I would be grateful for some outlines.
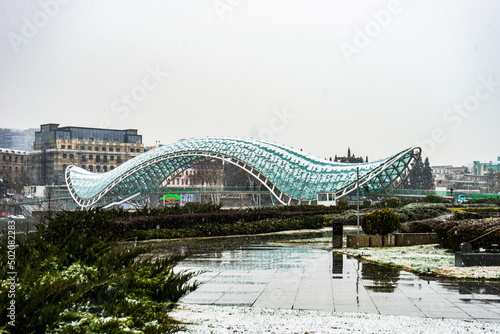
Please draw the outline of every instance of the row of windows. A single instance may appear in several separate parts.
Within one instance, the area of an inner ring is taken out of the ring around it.
[[[97,165],[96,167],[95,165],[95,171],[98,172],[107,172],[108,170],[108,166],[101,166]],[[80,165],[82,169],[86,169],[90,171],[94,171],[94,166],[92,165],[87,165],[89,166],[84,165]],[[64,172],[66,171],[67,165],[63,165],[62,170]],[[110,165],[109,170],[113,170],[115,167]]]
[[[14,156],[14,162],[21,162],[21,163],[25,162],[24,156]],[[12,160],[13,156],[9,155],[10,156],[4,155],[2,157],[2,161],[5,161],[12,162]],[[28,162],[28,160],[26,157],[26,162]]]
[[[108,162],[108,156],[104,156],[96,155],[95,157],[95,161],[98,162]],[[91,153],[88,157],[88,159],[86,155],[80,155],[79,157],[81,161],[94,160],[94,157]],[[74,159],[74,154],[69,154],[63,153],[62,156],[63,159]],[[120,156],[116,157],[116,162],[118,163],[122,163],[122,158],[123,157]],[[115,161],[115,157],[116,156],[109,156],[109,161]]]
[[[174,184],[179,185],[189,185],[189,179],[180,179],[176,178],[178,179],[174,179]]]
[[[108,150],[110,152],[117,151],[115,152],[120,152],[120,148],[119,147],[113,148],[115,147],[109,147]],[[99,151],[101,149],[97,146],[95,146],[94,149],[95,151]],[[66,149],[66,145],[61,145],[61,149]],[[67,145],[67,149],[72,149],[72,145]],[[80,146],[80,150],[85,150],[85,146]],[[106,147],[101,147],[102,152],[103,151],[106,151]],[[92,150],[92,147],[88,145],[87,150]],[[140,152],[140,150],[136,148],[136,152]],[[131,149],[131,152],[134,152],[134,149]]]
[[[17,165],[14,169],[14,170],[17,174],[18,171],[28,171],[28,167],[17,167]],[[9,166],[8,169],[9,171],[13,171],[12,166]],[[7,166],[3,166],[3,170],[5,171],[7,170]]]

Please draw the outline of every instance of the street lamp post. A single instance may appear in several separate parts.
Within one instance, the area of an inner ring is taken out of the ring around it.
[[[357,224],[358,232],[359,234],[360,222],[359,203],[359,167],[357,167],[357,178],[356,182],[357,196]]]

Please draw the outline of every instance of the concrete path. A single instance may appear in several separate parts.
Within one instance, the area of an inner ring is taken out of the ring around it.
[[[322,310],[342,312],[360,312],[390,315],[400,315],[439,318],[471,319],[493,321],[500,321],[500,282],[474,282],[470,283],[444,282],[422,279],[410,273],[369,263],[363,263],[355,259],[325,251],[296,247],[265,247],[260,248],[226,251],[218,253],[194,256],[180,263],[178,269],[208,270],[196,278],[203,284],[196,290],[182,299],[184,303],[294,309]]]

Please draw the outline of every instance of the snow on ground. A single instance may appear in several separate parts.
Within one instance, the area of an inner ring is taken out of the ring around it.
[[[404,269],[420,273],[425,272],[429,270],[437,275],[445,277],[466,278],[500,279],[500,267],[496,266],[470,267],[454,267],[454,254],[453,254],[435,244],[433,245],[424,245],[404,247],[357,248],[359,249],[347,248],[342,249],[341,252],[352,256],[360,256],[365,259],[371,261],[399,266],[403,267]]]
[[[182,304],[170,314],[176,319],[189,324],[186,330],[180,333],[202,334],[211,333],[217,334],[234,333],[295,333],[299,334],[340,333],[437,333],[441,334],[452,333],[500,333],[500,323],[494,323],[448,319],[437,319],[400,316],[366,314],[362,313],[342,313],[306,310],[272,309],[266,309],[247,307],[188,305]]]

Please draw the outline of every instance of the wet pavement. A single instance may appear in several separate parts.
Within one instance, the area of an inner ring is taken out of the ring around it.
[[[322,250],[299,247],[252,246],[238,249],[213,251],[205,254],[196,254],[178,264],[177,269],[190,269],[206,271],[195,278],[201,283],[200,288],[181,299],[184,303],[216,305],[247,306],[269,308],[324,310],[342,312],[360,312],[390,315],[400,315],[439,318],[449,318],[500,321],[500,282],[473,282],[443,281],[421,278],[411,273],[394,268],[361,261],[344,255]]]

